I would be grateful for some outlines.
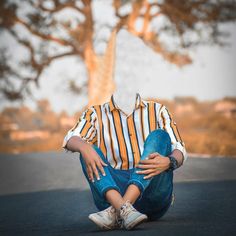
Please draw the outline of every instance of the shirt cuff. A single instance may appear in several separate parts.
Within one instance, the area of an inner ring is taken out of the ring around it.
[[[172,150],[177,149],[181,151],[183,155],[183,164],[187,159],[188,158],[185,146],[184,142],[183,145],[179,142],[175,142],[177,143],[173,143],[171,146],[171,151],[174,151]]]

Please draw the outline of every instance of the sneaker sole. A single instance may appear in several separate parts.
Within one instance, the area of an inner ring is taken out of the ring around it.
[[[102,229],[105,230],[112,230],[116,228],[117,227],[109,227],[101,223],[97,218],[92,215],[89,215],[88,218],[98,226]]]
[[[138,217],[135,221],[130,223],[130,224],[125,227],[128,231],[129,230],[133,229],[142,223],[147,221],[148,219],[148,217],[146,216],[141,215],[143,216]]]

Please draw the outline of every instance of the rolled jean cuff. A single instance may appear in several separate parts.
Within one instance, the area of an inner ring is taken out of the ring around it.
[[[104,187],[101,191],[102,196],[105,198],[105,195],[107,191],[112,189],[115,190],[117,190],[120,194],[121,192],[118,186],[112,185],[114,186],[108,186]]]
[[[128,186],[132,184],[136,185],[139,189],[140,190],[140,194],[137,200],[140,200],[142,197],[142,195],[145,189],[144,185],[138,180],[134,179],[132,179],[128,181]]]

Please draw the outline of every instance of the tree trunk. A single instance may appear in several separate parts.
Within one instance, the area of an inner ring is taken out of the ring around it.
[[[109,101],[110,97],[115,90],[114,72],[115,62],[115,56],[116,28],[111,34],[111,36],[108,42],[107,47],[105,52],[102,56],[96,55],[91,45],[86,49],[85,54],[85,63],[87,68],[88,74],[88,106],[99,104],[103,104],[105,102]]]

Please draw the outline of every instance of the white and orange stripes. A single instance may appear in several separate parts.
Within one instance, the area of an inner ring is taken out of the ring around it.
[[[143,100],[138,92],[136,95],[136,100],[134,112],[127,116],[115,103],[113,95],[111,96],[110,101],[100,105],[94,105],[85,110],[80,117],[77,123],[72,129],[68,131],[63,143],[63,146],[66,150],[66,142],[73,136],[78,136],[89,143],[95,144],[100,148],[104,155],[112,166],[117,169],[125,169],[123,170],[132,169],[138,163],[143,150],[144,141],[150,132],[158,128],[164,129],[169,133],[171,140],[172,150],[177,149],[183,153],[184,157],[184,162],[187,158],[187,155],[184,143],[179,133],[176,123],[170,113],[164,105],[157,102]]]

